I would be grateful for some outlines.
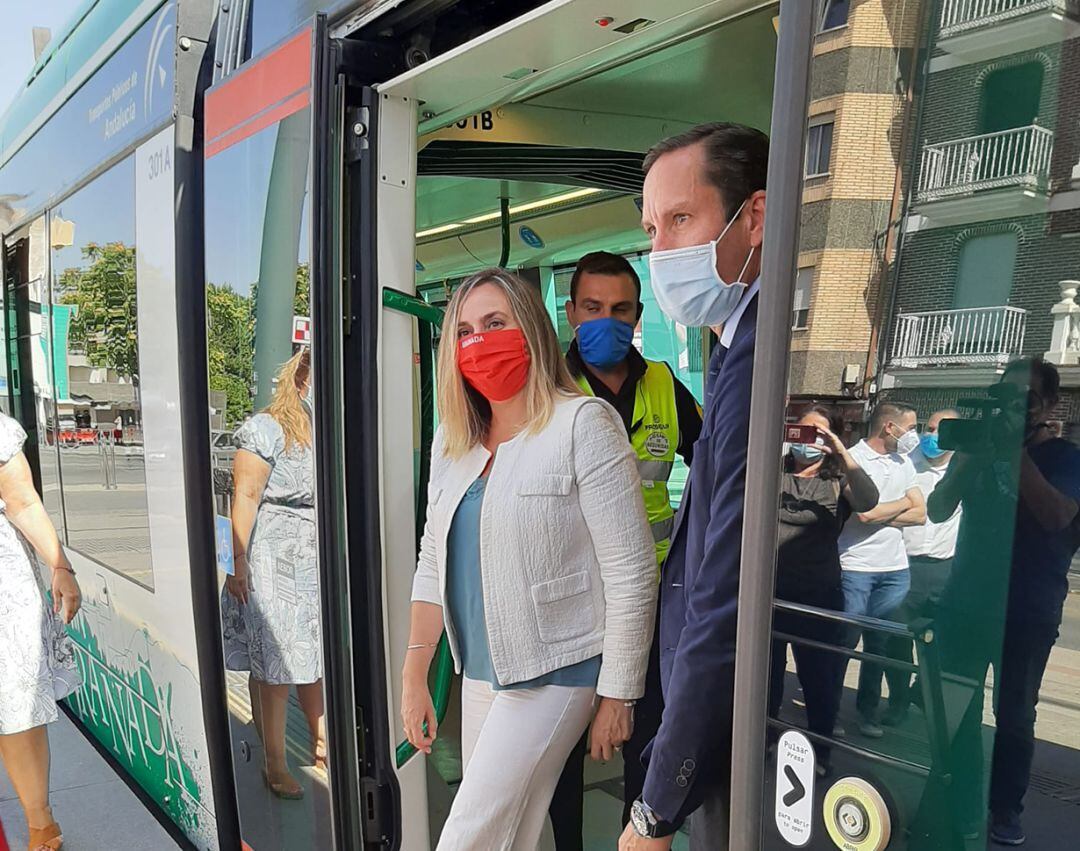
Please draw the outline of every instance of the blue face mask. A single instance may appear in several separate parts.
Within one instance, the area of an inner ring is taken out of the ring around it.
[[[807,444],[792,444],[791,450],[794,456],[805,463],[810,464],[816,463],[824,456],[824,452],[819,446]]]
[[[586,364],[601,370],[608,370],[624,360],[630,348],[634,333],[634,326],[609,317],[586,321],[577,327],[578,350]]]
[[[947,451],[940,448],[938,434],[936,433],[923,433],[920,437],[920,448],[924,456],[929,459],[934,459],[939,457]]]

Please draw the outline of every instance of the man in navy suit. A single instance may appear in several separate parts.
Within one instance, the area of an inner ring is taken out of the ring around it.
[[[665,707],[660,729],[646,751],[647,775],[643,794],[632,804],[632,818],[619,843],[620,851],[667,851],[679,826],[691,813],[691,849],[726,848],[736,627],[747,446],[758,289],[764,228],[768,138],[760,131],[738,125],[717,123],[701,126],[657,144],[646,157],[642,223],[652,242],[650,265],[652,291],[664,312],[684,326],[711,327],[719,337],[708,366],[703,426],[662,576],[659,637],[661,678]]]

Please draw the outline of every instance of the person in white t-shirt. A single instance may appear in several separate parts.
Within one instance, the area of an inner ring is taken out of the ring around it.
[[[902,530],[910,571],[910,590],[902,605],[894,615],[894,620],[909,624],[917,618],[930,616],[946,584],[955,551],[962,511],[959,505],[949,518],[939,523],[928,519],[920,526],[908,526]],[[959,418],[959,413],[951,408],[932,413],[921,434],[919,448],[912,452],[911,459],[916,471],[916,484],[927,501],[948,470],[954,453],[938,446],[939,425],[942,421]],[[889,685],[889,708],[881,719],[884,726],[894,726],[904,722],[911,699],[911,675],[897,670],[894,675],[886,674]],[[913,660],[913,644],[909,639],[895,638],[890,640],[889,657],[908,662]]]
[[[926,519],[925,500],[916,483],[915,467],[907,456],[919,445],[916,411],[910,406],[899,402],[880,402],[871,413],[869,436],[851,449],[850,453],[871,478],[879,491],[879,504],[869,512],[853,514],[845,525],[838,542],[842,572],[842,586],[847,614],[890,620],[907,595],[910,585],[910,574],[902,531],[905,527],[922,526]],[[860,734],[878,739],[884,734],[877,720],[881,692],[882,666],[863,661],[860,668],[857,702]],[[882,633],[867,629],[862,635],[864,652],[885,656],[889,639]],[[858,635],[853,635],[850,641],[853,647]]]

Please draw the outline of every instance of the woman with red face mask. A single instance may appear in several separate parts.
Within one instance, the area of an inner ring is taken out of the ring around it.
[[[411,627],[403,675],[402,716],[408,741],[427,754],[437,738],[436,718],[428,688],[428,669],[441,633],[446,629],[457,670],[462,673],[462,779],[437,849],[531,849],[537,847],[552,794],[565,761],[591,720],[590,744],[595,757],[609,759],[631,734],[633,702],[642,695],[655,605],[655,556],[634,457],[617,413],[605,401],[581,396],[564,363],[557,338],[536,288],[509,272],[492,268],[465,281],[448,304],[438,362],[439,429],[433,442],[427,518],[413,589]]]

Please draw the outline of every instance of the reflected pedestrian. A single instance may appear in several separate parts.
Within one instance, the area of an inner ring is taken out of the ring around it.
[[[804,414],[798,423],[816,428],[819,439],[813,444],[794,443],[784,460],[781,494],[775,596],[780,599],[841,612],[845,609],[837,538],[852,512],[867,512],[878,504],[878,488],[845,447],[837,434],[845,426],[838,412],[817,405]],[[832,736],[839,702],[843,658],[836,653],[792,642],[797,675],[803,691],[809,730],[825,737]],[[833,645],[841,642],[843,630],[830,621],[779,612],[774,617],[774,631]],[[783,696],[788,641],[773,640],[769,700],[770,717],[778,718]],[[817,746],[819,767],[824,771],[828,764],[827,750]]]
[[[908,457],[919,444],[915,409],[903,403],[887,401],[878,404],[871,414],[869,436],[851,449],[851,454],[874,482],[879,492],[879,502],[872,510],[855,514],[847,521],[839,541],[845,611],[850,614],[886,620],[891,618],[908,593],[910,576],[901,528],[922,524],[926,519],[925,502],[916,484],[914,467]],[[882,667],[872,662],[861,661],[857,697],[858,729],[863,736],[879,738],[884,734],[876,719],[881,696]],[[888,646],[886,636],[873,630],[862,630],[863,651],[884,656]],[[854,648],[858,638],[858,631],[851,631],[848,643]]]
[[[302,799],[304,790],[287,766],[285,739],[288,695],[294,685],[311,735],[315,768],[325,769],[326,749],[323,715],[322,656],[312,440],[311,379],[310,351],[304,347],[280,368],[270,406],[247,421],[235,432],[234,484],[235,494],[232,506],[234,573],[227,577],[221,604],[226,668],[248,672],[254,725],[264,747],[263,779],[268,789],[279,799]]]

